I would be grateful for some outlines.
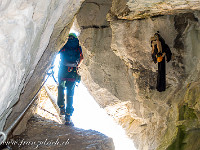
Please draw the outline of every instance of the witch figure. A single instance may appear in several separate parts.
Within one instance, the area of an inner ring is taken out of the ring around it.
[[[151,37],[152,56],[154,63],[157,63],[158,61],[158,68],[157,83],[156,87],[157,91],[161,92],[166,90],[166,74],[165,59],[168,63],[171,59],[171,55],[172,55],[171,51],[169,47],[165,42],[163,38],[160,35],[158,31],[157,33],[155,33],[153,37]]]

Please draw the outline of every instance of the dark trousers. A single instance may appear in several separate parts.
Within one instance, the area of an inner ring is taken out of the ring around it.
[[[72,115],[74,110],[73,105],[73,100],[74,92],[75,84],[76,84],[74,80],[74,82],[72,81],[61,81],[63,80],[59,81],[58,92],[58,96],[57,103],[60,108],[61,108],[65,107],[65,102],[64,91],[66,87],[66,113],[66,114],[71,116]]]

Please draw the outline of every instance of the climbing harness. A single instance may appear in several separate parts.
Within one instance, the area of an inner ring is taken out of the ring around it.
[[[72,72],[73,68],[74,67],[68,67],[68,72]]]

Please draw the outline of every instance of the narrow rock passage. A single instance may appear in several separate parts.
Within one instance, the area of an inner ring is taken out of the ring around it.
[[[67,126],[63,124],[60,124],[51,120],[46,120],[39,116],[36,116],[31,118],[28,122],[26,131],[20,135],[14,137],[10,140],[14,144],[9,144],[10,147],[14,150],[31,150],[35,149],[46,150],[80,150],[114,150],[114,146],[113,141],[112,139],[99,132],[92,130],[84,130],[79,128]]]

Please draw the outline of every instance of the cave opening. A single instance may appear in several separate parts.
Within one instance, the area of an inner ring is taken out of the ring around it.
[[[120,150],[124,149],[128,150],[132,150],[136,149],[132,140],[128,136],[124,128],[116,123],[112,117],[108,115],[106,111],[98,104],[90,94],[83,81],[75,89],[74,100],[73,105],[75,110],[72,116],[72,119],[75,126],[76,127],[84,129],[90,129],[95,130],[104,134],[112,138],[115,146],[115,150]],[[83,36],[86,32],[91,35],[91,31],[98,32],[99,36],[100,36],[106,32],[110,33],[110,29],[106,20],[106,13],[111,8],[111,3],[107,4],[102,3],[101,9],[94,4],[89,2],[83,3],[80,11],[75,18],[72,26],[69,33],[75,33],[78,37],[82,33]],[[57,77],[59,60],[59,56],[58,54],[54,61],[54,66],[55,78]],[[98,26],[104,26],[104,23],[107,28],[92,28],[91,24],[97,24],[90,20],[93,18],[94,20],[98,20]],[[54,79],[50,77],[49,81],[55,84]],[[96,13],[104,14],[102,15],[96,16]],[[95,13],[90,13],[95,10]],[[107,40],[108,43],[112,41]],[[90,28],[84,28],[85,26]],[[84,56],[84,49],[83,54]],[[98,45],[98,40],[97,43]],[[83,39],[82,40],[83,43]]]
[[[115,146],[115,150],[120,150],[124,149],[128,150],[132,150],[136,149],[132,140],[127,136],[125,131],[121,126],[116,123],[112,117],[108,115],[106,111],[102,108],[99,105],[94,99],[85,86],[81,81],[78,86],[75,87],[74,100],[73,105],[75,110],[72,116],[73,124],[74,122],[75,127],[80,128],[86,130],[94,130],[104,134],[107,136],[112,138]],[[47,81],[46,85],[53,91],[56,100],[57,90],[57,85],[52,76]],[[54,62],[54,76],[56,80],[57,80],[60,55],[58,54],[55,59]],[[47,115],[48,113],[44,114],[43,110],[38,109],[36,112],[39,115],[46,118],[47,119],[53,120],[60,123],[58,119],[51,119],[53,118],[51,114]],[[45,101],[46,109],[54,114],[57,113],[49,100]],[[44,100],[40,102],[44,103]],[[73,32],[76,30],[72,30]]]

